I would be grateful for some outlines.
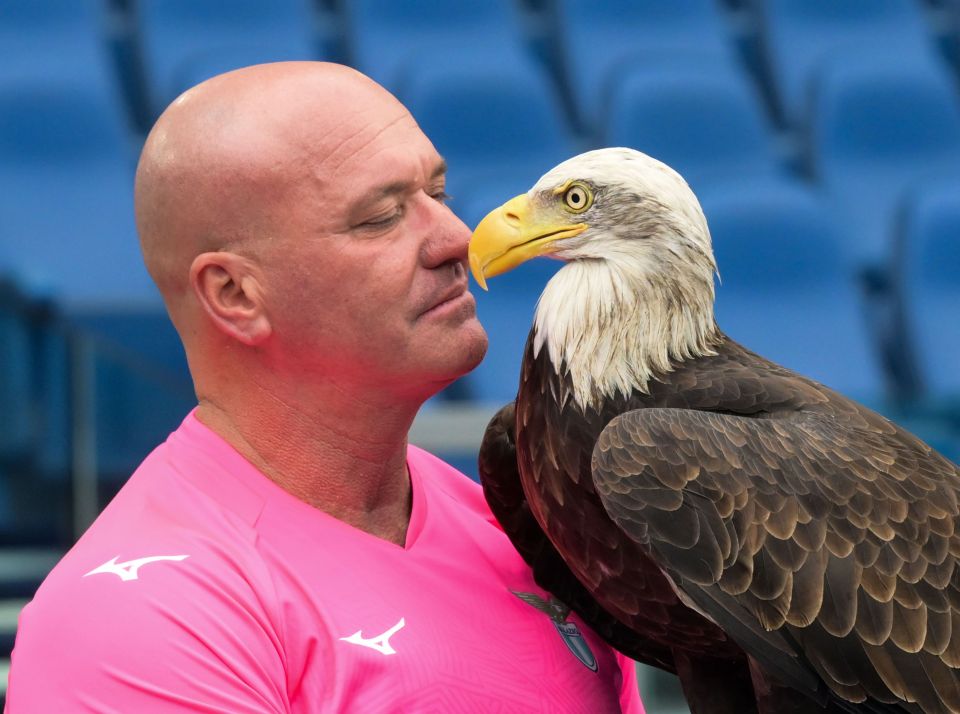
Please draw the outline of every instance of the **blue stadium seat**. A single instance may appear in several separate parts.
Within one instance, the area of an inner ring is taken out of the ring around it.
[[[512,0],[458,0],[454,3],[443,0],[352,0],[346,4],[348,53],[352,65],[392,91],[396,89],[401,77],[413,63],[458,64],[463,61],[490,59],[502,63],[504,59],[525,55],[519,21]]]
[[[601,119],[606,95],[616,75],[629,67],[676,62],[685,57],[704,57],[714,65],[732,62],[733,51],[717,0],[584,0],[556,0],[557,22],[560,34],[559,40],[565,51],[563,62],[580,123],[587,130],[595,130]]]
[[[2,426],[0,430],[0,466],[19,462],[30,456],[35,443],[37,415],[33,398],[33,354],[31,344],[29,323],[23,312],[23,299],[10,281],[0,279],[0,411],[3,415]]]
[[[489,210],[517,193],[526,190],[553,165],[575,153],[578,147],[573,142],[558,100],[547,80],[531,60],[520,63],[488,59],[446,65],[430,61],[410,67],[401,79],[396,93],[449,164],[447,192],[452,196],[451,207],[472,227]]]
[[[0,64],[0,82],[7,78],[55,78],[81,84],[100,81],[105,78],[104,71],[106,56],[104,4],[101,0],[4,0],[0,9],[0,45],[3,49],[3,60]]]
[[[762,181],[749,186],[717,187],[700,195],[711,232],[720,275],[716,303],[717,323],[731,338],[763,356],[861,401],[875,403],[885,392],[884,376],[872,347],[840,231],[823,201],[805,185],[788,181]]]
[[[810,84],[825,62],[838,55],[849,56],[858,55],[879,59],[891,57],[901,60],[928,53],[934,48],[922,18],[922,9],[916,0],[765,0],[760,6],[763,43],[774,90],[779,99],[780,109],[787,123],[795,127],[802,125],[810,90]]]
[[[901,280],[910,329],[928,399],[935,401],[953,399],[960,408],[960,373],[957,368],[957,357],[960,353],[960,171],[957,177],[934,184],[920,186],[910,197],[900,233],[895,267]],[[960,422],[960,412],[955,416]]]
[[[36,449],[32,462],[35,473],[47,483],[66,483],[70,474],[72,455],[72,441],[70,371],[69,345],[64,324],[52,317],[40,325],[35,334],[34,349],[36,374],[40,375],[40,383],[35,395],[36,405],[39,415]]]
[[[318,18],[309,0],[276,0],[266,3],[255,0],[232,0],[228,3],[217,0],[137,0],[138,23],[149,90],[154,112],[158,113],[178,95],[193,84],[215,74],[242,66],[270,61],[318,59],[328,54],[316,27]]]
[[[96,94],[105,102],[112,104],[117,117],[133,116],[124,83],[128,72],[121,78],[117,70],[128,65],[117,62],[116,49],[117,22],[111,21],[107,0],[4,0],[0,5],[0,46],[2,53],[0,64],[0,86],[9,82],[23,87],[30,83],[43,84],[71,85],[74,89]]]
[[[602,143],[609,146],[627,146],[636,148],[666,163],[683,175],[696,191],[701,181],[722,180],[738,176],[776,176],[785,172],[785,165],[777,154],[773,132],[762,110],[759,97],[745,74],[725,65],[716,66],[697,62],[681,62],[674,66],[653,67],[639,66],[628,69],[613,81]]]
[[[0,186],[0,222],[4,227],[4,241],[0,256],[0,270],[14,273],[27,292],[57,299],[69,309],[112,300],[159,302],[158,296],[142,264],[132,213],[133,156],[128,135],[117,105],[90,87],[77,87],[70,83],[24,81],[0,85]]]
[[[533,323],[536,304],[548,281],[562,265],[561,262],[545,258],[539,258],[519,266],[516,270],[488,280],[489,291],[485,292],[473,283],[470,288],[477,301],[477,313],[489,336],[488,352],[482,363],[465,378],[471,397],[476,401],[501,405],[516,398],[521,364],[527,336]]]
[[[817,81],[808,146],[813,172],[828,194],[834,207],[847,221],[846,239],[851,241],[855,259],[862,265],[887,265],[892,244],[891,228],[904,188],[942,172],[954,172],[960,160],[960,99],[946,68],[932,60],[914,60],[893,56],[882,62],[875,57],[854,56],[837,60]]]

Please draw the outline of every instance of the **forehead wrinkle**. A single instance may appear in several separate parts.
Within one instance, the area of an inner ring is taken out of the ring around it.
[[[390,121],[384,124],[371,134],[369,122],[364,123],[336,143],[332,149],[323,149],[325,155],[318,170],[322,173],[336,174],[351,159],[362,152],[365,148],[377,141],[384,133],[406,118],[411,118],[408,112],[404,111]],[[344,120],[339,126],[354,123]],[[364,139],[358,142],[358,138]],[[369,135],[364,137],[364,133]],[[324,170],[324,166],[329,167]]]

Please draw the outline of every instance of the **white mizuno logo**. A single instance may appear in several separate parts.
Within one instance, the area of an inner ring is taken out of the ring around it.
[[[87,573],[82,577],[103,573],[111,573],[117,575],[122,581],[138,580],[138,569],[146,564],[158,561],[181,561],[187,558],[189,555],[164,555],[160,556],[152,556],[131,560],[121,563],[117,563],[117,556]]]
[[[405,619],[401,618],[397,624],[382,634],[372,638],[364,638],[359,630],[348,637],[342,637],[339,639],[348,642],[373,649],[384,655],[389,655],[396,654],[396,650],[389,644],[389,638],[405,626]]]

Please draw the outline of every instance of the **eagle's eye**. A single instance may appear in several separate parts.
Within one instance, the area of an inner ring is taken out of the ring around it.
[[[576,183],[569,186],[565,191],[563,195],[563,200],[567,209],[575,213],[581,213],[589,208],[593,201],[593,197],[588,187],[582,184]]]

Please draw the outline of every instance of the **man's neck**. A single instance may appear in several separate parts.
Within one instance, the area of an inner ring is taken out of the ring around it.
[[[217,433],[263,473],[297,498],[353,526],[398,545],[404,545],[412,502],[410,480],[406,465],[407,434],[416,412],[416,405],[388,404],[372,399],[367,402],[333,388],[306,401],[301,396],[287,403],[267,391],[254,388],[255,398],[248,392],[240,403],[230,399],[202,397],[196,414],[199,420]]]

